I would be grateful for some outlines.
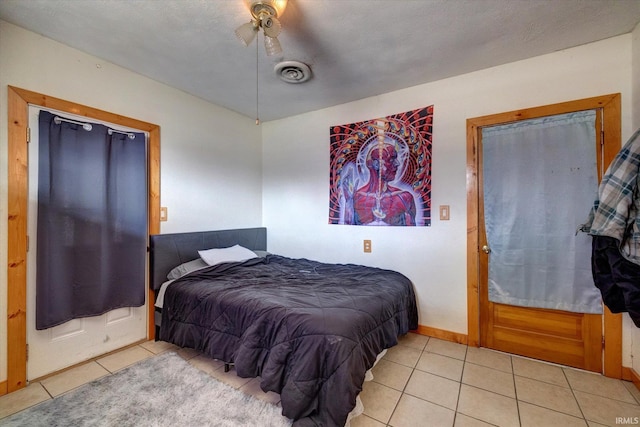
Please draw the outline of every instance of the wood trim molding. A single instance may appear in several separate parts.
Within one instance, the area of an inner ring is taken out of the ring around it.
[[[7,377],[5,393],[14,391],[26,386],[26,305],[27,299],[26,290],[28,167],[27,144],[28,108],[29,104],[91,118],[141,130],[149,133],[148,156],[149,193],[148,198],[149,222],[149,234],[158,234],[160,230],[160,127],[157,125],[19,88],[8,85],[8,210],[7,327]],[[153,340],[154,334],[153,306],[154,294],[149,289],[147,299],[149,308],[148,325],[148,338]]]
[[[436,328],[426,326],[422,325],[418,325],[418,327],[416,331],[418,334],[436,338],[448,341],[466,345],[468,343],[468,339],[467,335]]]
[[[633,368],[623,367],[623,375],[622,379],[624,380],[633,382],[633,383],[638,390],[640,390],[640,374],[637,373]]]
[[[7,315],[7,389],[8,393],[26,386],[26,261],[27,209],[28,171],[27,148],[26,144],[28,121],[27,102],[10,86],[8,92],[8,218]]]
[[[605,339],[603,372],[605,376],[616,378],[622,378],[622,314],[613,314],[609,309],[605,307],[604,314],[604,335]],[[603,155],[604,164],[602,170],[606,169],[618,153],[622,146],[621,133],[621,94],[615,94],[606,102],[602,104],[604,115],[604,131],[605,151]]]
[[[602,109],[604,117],[604,138],[606,142],[604,156],[604,170],[608,166],[621,147],[621,95],[618,93],[561,103],[472,118],[467,120],[467,162],[466,166],[467,206],[467,285],[468,327],[468,345],[480,347],[479,288],[479,210],[478,154],[480,131],[482,127],[544,116],[560,114],[579,110]],[[604,318],[604,333],[605,339],[603,373],[606,377],[622,378],[622,320],[620,314],[613,314],[605,307]]]
[[[479,249],[478,230],[479,219],[478,206],[478,166],[479,162],[478,155],[478,125],[474,122],[467,119],[467,163],[466,167],[467,197],[467,289],[468,345],[478,347],[480,343],[479,280],[480,271],[478,253]]]

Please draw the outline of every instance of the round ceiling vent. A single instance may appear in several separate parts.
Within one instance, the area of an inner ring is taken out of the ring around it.
[[[311,76],[311,69],[305,64],[301,62],[297,61],[284,61],[276,64],[275,69],[276,74],[280,77],[280,79],[288,83],[301,83],[307,81]]]

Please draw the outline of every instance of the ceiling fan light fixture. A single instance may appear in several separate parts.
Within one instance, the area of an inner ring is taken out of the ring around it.
[[[260,18],[260,14],[265,14],[272,15],[276,17],[282,16],[283,13],[286,8],[287,4],[287,0],[244,0],[246,5],[250,11],[255,20]]]
[[[275,37],[269,37],[269,36],[265,34],[264,39],[266,54],[269,56],[271,56],[282,53],[282,49],[280,44],[277,38]]]
[[[278,19],[271,15],[267,15],[261,18],[260,24],[265,34],[270,37],[277,37],[281,31],[281,25]]]
[[[238,38],[243,44],[244,46],[248,46],[255,38],[258,32],[258,26],[255,21],[251,21],[240,26],[235,30],[235,33]]]
[[[277,16],[281,16],[286,8],[288,0],[273,0],[272,2],[273,6],[276,10],[277,14]]]
[[[243,0],[249,9],[253,18],[250,22],[242,25],[235,30],[237,36],[246,48],[254,39],[261,28],[264,34],[264,40],[266,52],[269,57],[283,52],[279,41],[276,37],[280,34],[282,27],[278,18],[284,11],[287,4],[287,0]]]

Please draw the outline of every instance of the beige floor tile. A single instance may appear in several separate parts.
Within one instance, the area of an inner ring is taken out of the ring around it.
[[[606,425],[587,420],[587,425],[590,427],[608,427]]]
[[[373,380],[379,383],[395,389],[402,391],[405,387],[413,370],[406,366],[393,362],[381,359],[372,370]]]
[[[224,369],[224,362],[214,359],[209,358],[206,356],[201,354],[188,360],[190,364],[204,372],[210,375],[215,371],[220,369]]]
[[[209,372],[210,375],[224,383],[229,385],[237,389],[241,388],[243,386],[251,380],[251,378],[245,378],[239,377],[236,373],[235,368],[232,366],[229,372],[224,372],[224,369],[219,369]]]
[[[94,380],[110,374],[110,372],[102,366],[95,362],[90,362],[70,369],[60,373],[41,381],[42,386],[48,391],[51,396],[55,397],[68,391]]]
[[[364,414],[376,420],[385,424],[388,422],[393,412],[402,393],[399,391],[372,381],[364,382],[362,393],[361,391],[360,395],[364,408]]]
[[[426,351],[450,357],[462,360],[464,360],[466,355],[467,350],[467,346],[465,345],[443,340],[431,337],[425,348]]]
[[[257,378],[252,379],[241,387],[240,386],[240,391],[255,397],[259,399],[273,404],[277,404],[281,400],[279,394],[274,392],[265,392],[261,389],[260,384],[261,379]]]
[[[572,389],[586,392],[613,399],[635,404],[637,403],[635,399],[623,384],[623,381],[605,377],[602,375],[570,368],[564,368],[563,370]]]
[[[483,366],[470,363],[465,363],[462,379],[463,383],[497,393],[512,398],[516,398],[514,382],[514,378],[512,374],[500,371]]]
[[[170,350],[176,352],[181,348],[173,344],[163,341],[147,341],[140,344],[140,346],[151,352],[155,354],[159,354]]]
[[[513,371],[515,375],[533,379],[564,387],[570,387],[563,372],[562,367],[521,357],[512,356]]]
[[[414,348],[422,351],[425,347],[430,337],[411,332],[408,332],[407,334],[398,338],[398,344],[405,346]]]
[[[640,390],[636,387],[634,383],[629,381],[624,381],[622,382],[625,387],[632,395],[635,399],[638,404],[640,404]]]
[[[464,363],[462,360],[434,353],[427,352],[423,352],[416,366],[417,369],[437,375],[439,375],[452,380],[460,381],[462,374]]]
[[[201,354],[200,352],[194,349],[188,348],[180,348],[177,353],[181,357],[186,360],[189,360]]]
[[[511,398],[463,384],[461,388],[458,406],[458,412],[476,419],[492,424],[503,427],[519,427],[518,409],[516,400]]]
[[[97,362],[112,373],[122,369],[147,358],[154,356],[154,353],[139,346],[135,346],[109,355],[105,357],[97,359]]]
[[[460,383],[442,377],[417,370],[414,370],[405,389],[405,393],[419,398],[445,407],[450,409],[455,410],[457,405]]]
[[[640,419],[640,406],[635,404],[631,404],[617,400],[610,399],[596,395],[579,391],[575,391],[576,398],[584,415],[587,420],[609,426],[614,426],[624,424],[620,420],[624,418],[636,419]]]
[[[51,399],[51,397],[40,383],[33,383],[19,390],[0,397],[0,424],[2,424],[1,419],[17,412],[45,401]]]
[[[460,413],[456,413],[454,427],[493,427],[493,425],[476,419]]]
[[[424,427],[427,425],[430,427],[452,427],[455,414],[454,410],[447,409],[440,406],[409,395],[403,394],[389,422],[389,426],[406,427]]]
[[[519,407],[521,427],[559,426],[566,427],[586,427],[587,425],[585,420],[581,417],[575,417],[559,412],[537,406],[524,402],[519,402]]]
[[[383,359],[404,365],[413,368],[416,364],[422,352],[419,350],[409,347],[397,345],[388,349]]]
[[[362,414],[361,415],[351,420],[350,427],[384,427],[387,425],[372,418],[366,415]]]
[[[513,373],[511,361],[511,356],[506,354],[484,348],[468,347],[465,361],[509,373]]]
[[[573,416],[582,417],[582,414],[572,391],[568,388],[563,387],[523,377],[516,377],[516,382],[517,396],[519,401],[526,402]]]

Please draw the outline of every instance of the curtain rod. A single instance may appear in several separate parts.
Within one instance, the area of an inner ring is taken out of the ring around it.
[[[57,116],[55,117],[54,118],[54,123],[58,125],[62,122],[67,122],[75,124],[81,125],[83,129],[87,131],[91,131],[93,126],[89,123],[85,123],[69,119],[62,118],[58,116]]]
[[[114,133],[118,133],[122,134],[127,135],[129,139],[135,139],[135,134],[123,131],[116,130],[114,129],[108,128],[108,134],[111,135]]]
[[[92,124],[73,120],[72,119],[62,118],[57,115],[54,119],[54,123],[58,125],[62,122],[66,122],[81,125],[84,130],[88,131],[92,131]],[[127,135],[129,139],[135,139],[135,134],[130,132],[122,131],[110,128],[108,128],[108,134],[111,135],[115,132],[116,133]]]

